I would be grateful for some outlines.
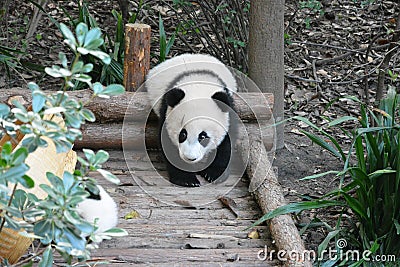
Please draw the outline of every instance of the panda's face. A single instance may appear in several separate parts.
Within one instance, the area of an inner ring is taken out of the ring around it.
[[[166,93],[165,99],[168,106],[164,126],[167,131],[169,138],[179,151],[179,157],[186,162],[191,163],[195,163],[200,161],[208,154],[219,146],[227,134],[229,127],[229,114],[220,103],[224,101],[226,93],[219,91],[208,97],[207,96],[199,97],[198,90],[187,90],[186,92],[181,89],[175,88]]]
[[[222,142],[221,138],[223,138],[226,134],[225,128],[214,121],[206,118],[198,118],[190,122],[183,126],[176,137],[178,142],[179,155],[182,160],[189,163],[195,163],[200,161],[211,151],[217,148],[218,145]]]

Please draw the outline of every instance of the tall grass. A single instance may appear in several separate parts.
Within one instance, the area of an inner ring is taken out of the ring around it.
[[[303,131],[303,133],[315,143],[322,147],[343,162],[343,170],[331,170],[324,173],[307,177],[303,179],[316,179],[327,174],[335,173],[341,179],[338,188],[316,200],[289,204],[266,214],[255,223],[255,225],[281,214],[319,208],[334,207],[341,209],[341,215],[336,222],[336,226],[318,248],[319,252],[327,248],[330,241],[346,238],[349,244],[343,250],[350,249],[362,252],[367,250],[371,251],[371,257],[379,255],[395,255],[399,260],[400,254],[400,126],[400,98],[394,87],[390,87],[386,98],[381,101],[379,108],[370,108],[357,99],[351,98],[360,104],[359,117],[347,116],[331,121],[326,127],[336,127],[352,138],[352,142],[347,149],[341,146],[338,140],[321,127],[317,126],[304,118],[296,117],[316,130],[319,134]],[[323,266],[384,266],[390,265],[360,259],[356,261],[341,258],[325,262]],[[356,121],[356,127],[350,131],[346,131],[342,124],[350,121]],[[345,218],[342,214],[350,209],[354,222],[344,223]],[[348,177],[350,182],[345,183],[345,177]]]

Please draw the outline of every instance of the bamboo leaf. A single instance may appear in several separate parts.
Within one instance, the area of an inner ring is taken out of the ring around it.
[[[397,235],[400,235],[400,225],[397,219],[394,219],[394,223],[396,230]]]
[[[367,167],[365,162],[364,153],[364,148],[362,143],[362,139],[360,136],[355,139],[355,144],[357,160],[358,165],[361,170],[365,172]]]
[[[342,155],[334,148],[321,138],[313,134],[307,132],[303,130],[300,131],[304,134],[311,140],[315,143],[327,150],[335,156],[339,158],[340,159],[342,159]]]
[[[343,195],[349,207],[360,217],[366,220],[368,220],[368,216],[369,217],[366,213],[366,211],[359,201],[353,197],[348,194],[344,192],[342,192]]]
[[[160,63],[166,60],[166,52],[167,46],[165,29],[164,28],[163,21],[161,17],[161,15],[159,15],[159,38],[160,54],[159,61]]]
[[[298,180],[307,180],[319,178],[325,176],[329,174],[334,174],[336,175],[340,173],[339,171],[327,171],[325,172],[316,174],[304,177]]]
[[[374,172],[369,174],[370,179],[374,179],[382,175],[387,174],[391,174],[396,173],[396,170],[386,169],[382,169],[384,170],[378,170]]]
[[[299,212],[305,210],[315,209],[334,206],[343,206],[344,204],[343,202],[331,200],[317,200],[315,201],[311,201],[295,203],[291,203],[280,207],[272,211],[267,213],[264,215],[251,226],[252,227],[256,226],[262,223],[267,220],[271,219],[277,216],[289,213],[295,212]]]
[[[331,240],[335,237],[340,233],[340,230],[335,230],[328,233],[328,234],[318,247],[318,257],[321,257],[321,255],[323,251],[327,251],[327,248]]]
[[[357,121],[359,120],[355,117],[351,116],[343,116],[328,123],[328,127],[337,126],[335,125],[342,124],[343,122],[350,121]]]

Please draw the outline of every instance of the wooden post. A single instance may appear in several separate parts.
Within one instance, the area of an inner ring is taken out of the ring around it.
[[[150,45],[151,29],[149,25],[143,24],[136,24],[126,24],[125,39],[125,48],[124,71],[124,86],[127,91],[136,91],[144,81],[150,67]]]
[[[274,93],[275,103],[273,109],[275,122],[279,122],[283,120],[284,114],[284,26],[284,0],[269,0],[267,1],[252,1],[250,8],[249,47],[249,76],[258,86],[262,92]],[[284,124],[276,125],[276,149],[284,148]]]

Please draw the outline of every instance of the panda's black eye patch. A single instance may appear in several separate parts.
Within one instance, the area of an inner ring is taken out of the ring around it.
[[[187,138],[187,133],[186,129],[182,129],[179,134],[179,143],[183,143]]]
[[[199,143],[204,147],[206,147],[208,144],[210,139],[206,132],[203,131],[199,134],[198,139]]]

